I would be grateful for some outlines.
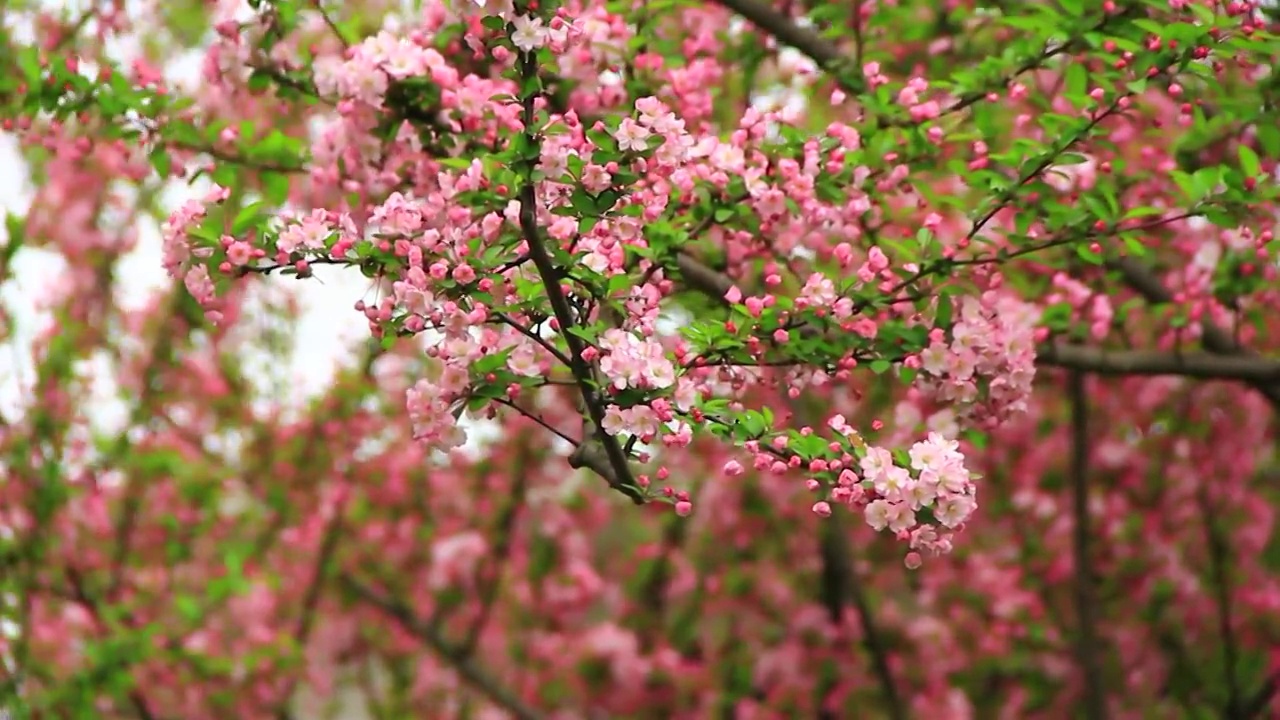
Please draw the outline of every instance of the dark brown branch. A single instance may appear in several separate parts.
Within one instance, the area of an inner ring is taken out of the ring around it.
[[[1094,576],[1091,561],[1091,531],[1089,523],[1088,490],[1088,453],[1087,399],[1085,389],[1085,374],[1081,371],[1072,371],[1068,380],[1072,431],[1070,476],[1073,495],[1074,528],[1073,533],[1073,549],[1075,568],[1075,602],[1078,622],[1076,644],[1077,662],[1083,677],[1083,709],[1088,720],[1105,720],[1108,716],[1094,613],[1097,607],[1094,589]]]
[[[409,608],[393,599],[387,598],[365,586],[351,576],[343,575],[340,582],[364,602],[378,609],[396,621],[407,631],[424,642],[427,646],[455,669],[461,679],[481,693],[489,700],[519,720],[544,720],[544,714],[529,706],[513,692],[479,666],[471,659],[462,655],[461,650],[445,638],[438,628],[417,618]]]
[[[611,487],[627,496],[636,504],[644,504],[644,496],[633,479],[626,455],[616,439],[604,431],[605,405],[597,394],[591,365],[584,359],[585,342],[573,332],[575,320],[573,311],[561,288],[560,274],[543,242],[537,220],[538,199],[532,174],[533,164],[525,160],[523,168],[528,174],[520,189],[519,196],[520,207],[519,222],[524,238],[529,247],[528,254],[538,270],[561,332],[570,350],[569,366],[579,388],[590,422],[580,447],[588,449],[595,443],[599,446],[607,463],[608,473],[600,472],[599,464],[573,464],[574,467],[590,467],[607,480]],[[522,100],[522,119],[526,142],[532,150],[540,147],[540,139],[535,129],[535,104],[540,92],[526,92]],[[523,83],[537,82],[537,57],[531,53],[521,53],[518,65]]]
[[[1280,381],[1280,361],[1258,357],[1217,355],[1206,353],[1187,353],[1139,350],[1113,350],[1076,345],[1046,344],[1037,347],[1037,365],[1066,368],[1107,375],[1131,375],[1148,376],[1173,375],[1206,379],[1240,380],[1252,383]]]
[[[859,3],[855,3],[855,42],[854,57],[850,58],[839,48],[812,29],[802,27],[790,18],[774,9],[766,0],[714,0],[719,4],[747,20],[775,39],[798,50],[816,63],[819,67],[833,75],[837,83],[844,89],[855,94],[863,93],[861,69],[862,43],[864,32],[861,23]],[[1066,42],[1047,47],[1039,54],[1024,61],[992,86],[963,94],[943,110],[943,115],[950,115],[961,111],[984,99],[990,92],[1007,87],[1021,74],[1040,68],[1047,60],[1071,50],[1081,42],[1079,35]],[[1097,32],[1115,17],[1107,16],[1090,30]],[[886,118],[877,118],[881,125],[903,125],[903,121],[893,121]],[[847,74],[840,72],[847,68],[853,71]]]
[[[1138,375],[1143,376],[1174,375],[1204,379],[1238,380],[1256,384],[1277,383],[1280,390],[1280,361],[1252,355],[1223,356],[1223,350],[1214,350],[1216,354],[1109,350],[1078,345],[1044,344],[1037,348],[1037,364],[1046,367],[1068,368],[1108,375]],[[676,255],[676,266],[688,287],[721,302],[735,283],[726,275],[709,267],[685,252]],[[1211,348],[1238,348],[1220,329],[1229,345],[1211,344],[1208,331],[1205,336],[1205,346]],[[1156,297],[1167,297],[1167,293],[1156,280],[1156,286],[1164,293]]]
[[[802,27],[775,9],[763,0],[716,0],[719,4],[744,18],[779,41],[800,51],[824,69],[829,70],[846,59],[844,54],[840,49],[813,30]]]
[[[1217,624],[1222,645],[1223,675],[1227,693],[1224,717],[1232,720],[1243,717],[1241,691],[1237,675],[1238,649],[1234,630],[1231,579],[1229,561],[1231,551],[1228,542],[1214,516],[1215,511],[1205,486],[1201,485],[1196,496],[1200,507],[1204,535],[1209,557],[1215,599]]]
[[[1272,700],[1280,689],[1280,671],[1271,674],[1256,693],[1252,695],[1242,710],[1241,718],[1248,720],[1259,716],[1270,707]]]
[[[838,513],[821,520],[822,602],[834,624],[843,624],[845,604],[852,603],[857,614],[862,633],[862,644],[870,657],[873,670],[881,686],[888,716],[892,720],[906,720],[908,714],[896,684],[889,661],[889,652],[881,635],[870,604],[857,575],[847,533],[842,516]]]
[[[1151,304],[1159,304],[1172,302],[1173,294],[1158,278],[1151,270],[1132,258],[1124,258],[1111,261],[1108,265],[1119,272],[1127,285],[1139,293]],[[1248,357],[1257,357],[1254,352],[1240,345],[1229,333],[1208,320],[1201,323],[1202,342],[1206,350],[1215,354]],[[1280,410],[1280,381],[1250,380],[1250,384],[1265,397],[1275,409]]]

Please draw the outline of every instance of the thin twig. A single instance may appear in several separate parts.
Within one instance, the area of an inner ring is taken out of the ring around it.
[[[571,365],[571,360],[552,344],[527,327],[521,324],[505,313],[497,312],[492,315],[499,322],[515,329],[520,333],[542,347],[566,367]]]
[[[325,23],[342,45],[344,49],[350,48],[350,42],[340,28],[334,21],[323,6],[322,0],[315,0],[314,5]]]

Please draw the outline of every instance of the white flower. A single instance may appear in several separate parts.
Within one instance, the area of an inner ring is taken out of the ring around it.
[[[609,258],[602,253],[593,251],[588,253],[582,260],[583,265],[597,273],[604,274],[609,270],[610,264]]]
[[[532,347],[523,344],[511,353],[507,360],[507,367],[514,373],[528,377],[534,377],[541,374],[537,357]]]
[[[611,405],[607,407],[604,419],[601,427],[608,435],[617,435],[627,429],[627,419],[624,417],[622,409],[615,405]]]
[[[955,528],[966,520],[976,508],[976,503],[971,497],[963,495],[955,495],[941,499],[934,510],[934,515],[938,522],[949,528]]]
[[[896,466],[890,466],[874,477],[874,487],[876,491],[890,501],[897,502],[901,500],[903,491],[911,481],[910,473],[904,468]]]
[[[871,527],[877,531],[883,530],[889,523],[892,510],[892,506],[884,500],[875,500],[868,505],[863,513],[866,521]]]
[[[512,20],[515,28],[511,35],[511,39],[514,45],[523,52],[531,52],[543,46],[547,42],[548,34],[541,18],[528,15],[523,15]]]
[[[647,138],[651,135],[649,130],[628,118],[623,120],[614,135],[618,143],[619,149],[625,152],[629,151],[642,152],[647,149]]]

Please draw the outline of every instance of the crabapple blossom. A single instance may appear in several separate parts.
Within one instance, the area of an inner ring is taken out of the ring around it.
[[[503,718],[1266,716],[1280,678],[1275,470],[1277,239],[1276,13],[1262,2],[944,3],[643,2],[484,0],[327,3],[230,1],[154,7],[94,2],[81,14],[30,2],[6,11],[3,129],[30,191],[28,209],[9,208],[0,252],[0,331],[16,358],[0,386],[0,688],[14,714],[115,718],[348,718],[361,706],[386,717]],[[307,314],[319,297],[351,309]],[[139,266],[154,267],[159,286],[133,280]]]

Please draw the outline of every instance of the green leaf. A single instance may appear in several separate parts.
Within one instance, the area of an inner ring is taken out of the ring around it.
[[[42,72],[39,61],[38,48],[34,47],[26,47],[18,54],[18,64],[22,71],[30,87],[29,90],[33,95],[42,81]]]
[[[1254,150],[1247,145],[1241,144],[1239,147],[1239,156],[1241,164],[1241,168],[1247,177],[1258,177],[1261,173],[1260,159]]]
[[[262,216],[260,209],[266,204],[262,201],[258,201],[245,206],[237,214],[232,223],[231,234],[237,236],[242,234],[255,224]]]
[[[1084,66],[1078,63],[1071,65],[1067,68],[1065,82],[1065,93],[1069,99],[1081,99],[1087,95],[1088,91],[1088,73]]]
[[[158,149],[150,155],[150,161],[153,167],[161,178],[167,178],[171,175],[172,165],[171,156],[163,149]]]
[[[287,174],[275,172],[266,172],[261,175],[262,189],[265,199],[272,205],[281,205],[287,201],[290,188],[290,180]]]
[[[1269,124],[1262,124],[1257,127],[1257,134],[1259,142],[1263,150],[1268,156],[1273,157],[1280,154],[1280,127]]]
[[[591,217],[595,217],[599,215],[596,210],[596,204],[594,199],[585,189],[579,188],[574,190],[569,199],[573,208],[583,215]]]
[[[198,621],[203,613],[199,603],[194,596],[188,595],[180,595],[175,598],[175,607],[186,622],[190,623],[194,623]]]
[[[1170,176],[1186,196],[1188,200],[1197,201],[1202,197],[1198,193],[1197,185],[1190,174],[1177,170],[1170,171]]]
[[[939,296],[937,303],[937,309],[935,323],[935,327],[944,328],[949,328],[951,324],[953,315],[953,305],[950,297],[946,294]]]
[[[7,268],[8,263],[25,242],[25,218],[20,215],[6,212],[5,225],[7,237],[7,243],[5,247],[0,249],[0,272]]]
[[[1147,254],[1147,249],[1140,239],[1131,235],[1124,235],[1123,240],[1129,252],[1135,256],[1142,257]]]
[[[873,373],[880,375],[884,373],[890,369],[892,365],[890,361],[883,359],[878,359],[871,362],[869,366]]]

